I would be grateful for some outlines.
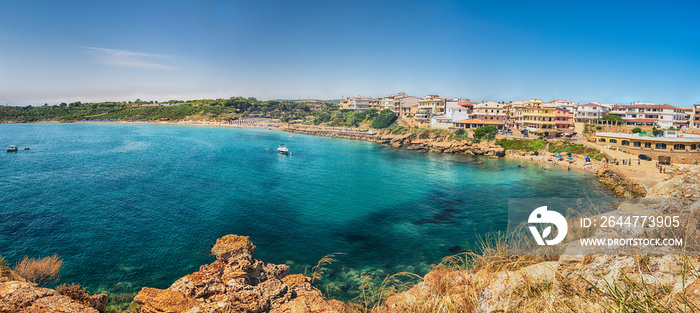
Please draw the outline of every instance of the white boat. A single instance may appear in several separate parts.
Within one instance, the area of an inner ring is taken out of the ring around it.
[[[289,152],[287,147],[286,147],[282,144],[281,143],[277,149],[277,152],[283,154],[288,154]]]
[[[18,150],[19,149],[15,146],[13,145],[9,145],[11,146],[5,150],[8,152],[17,152]]]

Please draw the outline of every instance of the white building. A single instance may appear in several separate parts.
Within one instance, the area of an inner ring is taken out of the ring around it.
[[[354,110],[365,110],[369,109],[370,105],[370,101],[372,101],[372,97],[367,97],[357,96],[355,97],[351,97],[346,99],[342,104],[342,108],[344,108]]]
[[[674,127],[677,128],[687,127],[689,123],[686,110],[671,105],[665,104],[660,105],[647,103],[633,103],[632,105],[626,106],[626,111],[625,120],[642,119],[654,119],[657,127],[662,128]]]
[[[582,104],[577,106],[574,112],[574,123],[587,123],[592,124],[595,119],[601,118],[610,112],[610,108],[603,106],[598,103],[589,103],[587,104]]]

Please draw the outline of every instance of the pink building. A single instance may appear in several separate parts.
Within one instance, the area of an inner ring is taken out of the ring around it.
[[[572,128],[573,122],[573,114],[571,111],[561,108],[556,108],[555,113],[555,127],[558,129],[567,130]]]

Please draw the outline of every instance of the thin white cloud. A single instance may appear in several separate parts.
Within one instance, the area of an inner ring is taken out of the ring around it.
[[[87,50],[95,59],[95,61],[101,64],[118,67],[152,70],[169,70],[178,69],[175,67],[170,65],[164,64],[166,60],[174,58],[171,56],[136,52],[125,50],[121,50],[93,47],[79,47]]]

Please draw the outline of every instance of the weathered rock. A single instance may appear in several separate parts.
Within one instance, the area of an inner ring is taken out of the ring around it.
[[[635,198],[643,197],[646,195],[646,191],[642,184],[627,178],[623,175],[612,169],[604,169],[598,173],[597,177],[599,181],[615,192],[617,194],[624,197]]]
[[[182,293],[171,290],[166,290],[144,287],[134,299],[141,307],[141,312],[148,313],[175,312],[185,312],[199,304],[196,300]]]
[[[648,196],[658,198],[679,198],[697,200],[695,199],[700,199],[700,169],[696,169],[691,171],[677,175],[668,180],[659,183],[650,188]]]
[[[224,260],[228,259],[232,255],[246,254],[250,255],[254,252],[256,248],[247,236],[226,235],[224,237],[217,239],[216,243],[211,250],[212,254],[218,258],[216,259]]]
[[[91,312],[98,313],[98,310],[80,303],[66,296],[60,295],[54,290],[45,288],[38,287],[31,283],[20,281],[8,281],[0,284],[0,312],[61,312],[66,313]],[[106,294],[96,296],[104,301],[106,305]],[[104,307],[101,306],[102,302],[100,302],[100,306],[104,311]]]
[[[219,239],[211,251],[218,259],[210,264],[202,265],[199,271],[181,278],[165,290],[143,288],[135,299],[145,313],[177,312],[344,312],[346,306],[340,302],[329,301],[322,297],[321,292],[310,284],[309,279],[301,275],[289,275],[289,266],[268,264],[251,257],[255,247],[247,236],[228,235]]]

